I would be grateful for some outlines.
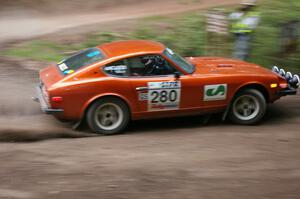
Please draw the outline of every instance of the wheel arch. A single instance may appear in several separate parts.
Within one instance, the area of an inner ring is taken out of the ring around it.
[[[271,102],[270,101],[270,94],[268,90],[263,84],[255,82],[256,83],[249,83],[241,86],[235,91],[233,96],[232,97],[231,101],[233,100],[237,93],[241,92],[243,90],[250,89],[254,89],[260,91],[263,95],[267,103]]]
[[[97,101],[101,99],[110,98],[115,98],[123,101],[127,106],[130,113],[131,118],[132,116],[132,108],[129,102],[129,100],[124,97],[120,95],[109,93],[111,94],[107,94],[96,96],[89,100],[83,107],[81,113],[81,117],[80,117],[82,121],[84,119],[87,113],[87,110]]]
[[[232,104],[232,102],[236,95],[243,90],[250,89],[254,89],[260,91],[263,95],[266,101],[266,103],[270,103],[270,94],[268,90],[263,84],[255,82],[251,83],[249,83],[242,85],[236,89],[236,90],[231,98],[229,103],[224,113],[223,112],[222,120],[225,121],[227,117],[227,116]]]

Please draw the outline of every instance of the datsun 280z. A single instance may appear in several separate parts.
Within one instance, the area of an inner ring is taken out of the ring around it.
[[[70,121],[86,121],[91,130],[100,134],[110,135],[122,132],[131,120],[147,119],[224,112],[223,118],[229,118],[233,123],[249,125],[259,123],[265,115],[268,103],[272,103],[284,95],[296,95],[300,80],[298,76],[274,66],[272,71],[254,64],[234,59],[211,57],[193,57],[183,58],[161,43],[151,41],[135,40],[133,41],[121,41],[103,44],[97,47],[84,50],[54,65],[48,67],[40,71],[40,83],[37,88],[37,95],[34,99],[40,102],[41,108],[45,113],[52,114],[59,119]]]

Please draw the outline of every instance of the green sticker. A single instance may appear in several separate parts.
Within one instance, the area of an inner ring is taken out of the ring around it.
[[[224,85],[222,85],[218,86],[215,90],[214,88],[209,89],[206,91],[206,95],[212,97],[210,96],[223,95],[225,94],[225,89],[226,89]]]
[[[227,96],[227,84],[217,84],[215,85],[206,85],[204,88],[204,101],[225,100]]]

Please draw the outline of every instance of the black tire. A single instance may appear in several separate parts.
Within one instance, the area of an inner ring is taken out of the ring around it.
[[[126,103],[122,100],[117,98],[112,97],[108,97],[99,100],[93,103],[89,108],[87,112],[86,118],[88,126],[89,126],[92,131],[98,134],[107,135],[112,135],[121,133],[127,126],[130,120],[130,111]],[[115,125],[111,125],[107,124],[109,123],[113,124],[116,117],[121,117],[121,119],[117,119],[117,121]]]
[[[246,89],[248,90],[243,90],[238,93],[237,93],[232,102],[231,105],[229,113],[229,119],[233,122],[237,124],[247,125],[251,125],[259,123],[265,115],[267,107],[266,99],[265,98],[261,92],[255,89]]]

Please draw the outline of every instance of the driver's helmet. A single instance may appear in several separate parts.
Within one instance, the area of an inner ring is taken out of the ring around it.
[[[145,57],[141,57],[141,61],[145,66],[149,66],[150,65],[154,62],[154,59],[152,57],[148,56],[143,56]]]

